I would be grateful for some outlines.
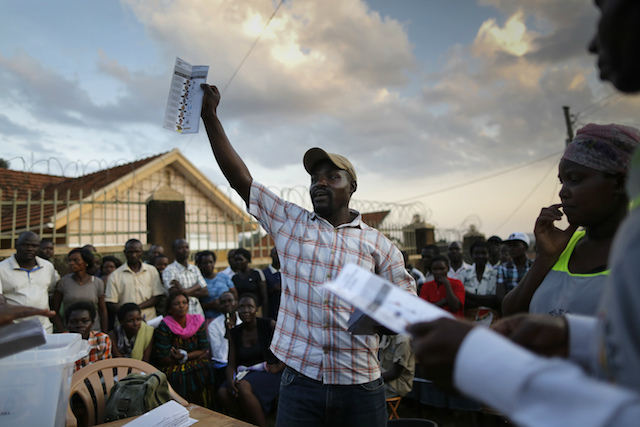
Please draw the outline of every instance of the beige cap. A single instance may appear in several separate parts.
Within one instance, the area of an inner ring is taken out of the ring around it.
[[[316,163],[322,160],[328,160],[341,170],[345,170],[352,178],[353,180],[357,182],[356,172],[351,163],[346,157],[333,153],[329,153],[318,147],[315,147],[308,150],[303,157],[303,163],[306,171],[310,174],[313,167]]]

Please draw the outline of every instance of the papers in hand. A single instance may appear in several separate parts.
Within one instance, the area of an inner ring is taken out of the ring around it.
[[[189,413],[187,409],[175,401],[172,400],[144,414],[132,421],[124,425],[123,427],[185,427],[193,425],[198,421],[189,417]]]
[[[405,328],[414,323],[435,320],[442,317],[453,317],[452,314],[410,293],[405,291],[379,276],[354,264],[346,264],[335,280],[325,284],[325,289],[343,299],[375,320],[381,325],[397,333],[407,333]]]
[[[185,134],[198,132],[203,97],[204,93],[199,84],[206,82],[209,66],[193,66],[177,57],[176,59],[165,115],[164,124],[164,128]]]

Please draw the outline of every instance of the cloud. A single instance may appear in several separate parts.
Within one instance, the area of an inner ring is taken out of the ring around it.
[[[38,133],[27,127],[19,124],[13,121],[7,116],[4,114],[0,113],[0,136],[9,137],[18,137],[27,138],[36,136]]]

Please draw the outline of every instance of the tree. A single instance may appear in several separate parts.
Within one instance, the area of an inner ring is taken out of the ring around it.
[[[0,168],[5,169],[9,169],[9,161],[6,160],[2,158],[0,158]]]

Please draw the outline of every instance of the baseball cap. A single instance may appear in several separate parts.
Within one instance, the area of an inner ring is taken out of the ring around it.
[[[303,157],[303,163],[306,171],[310,174],[313,167],[316,163],[322,160],[328,160],[341,170],[345,170],[352,178],[353,180],[357,182],[356,172],[351,163],[346,157],[333,153],[329,153],[318,147],[315,147],[308,150]]]
[[[528,236],[524,233],[522,232],[514,232],[509,235],[509,236],[505,241],[505,242],[514,241],[520,241],[524,242],[527,246],[527,248],[530,244],[530,240]]]

